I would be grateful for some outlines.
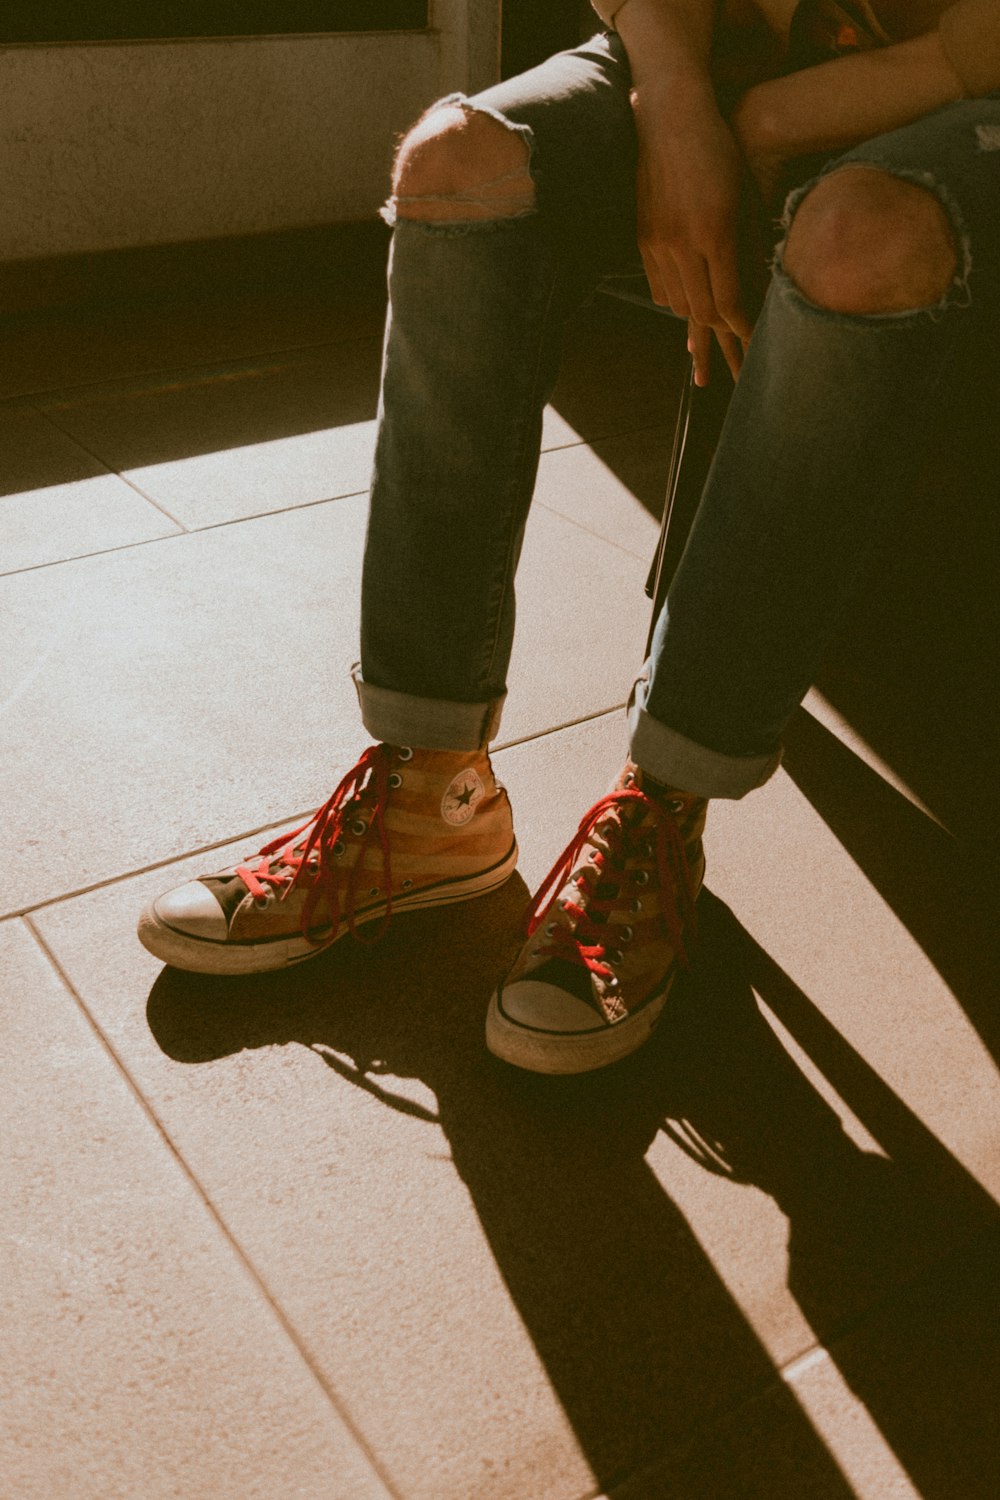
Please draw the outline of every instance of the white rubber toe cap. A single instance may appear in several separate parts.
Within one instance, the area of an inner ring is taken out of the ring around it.
[[[158,921],[178,932],[209,941],[224,942],[229,934],[226,916],[215,897],[205,884],[198,880],[193,880],[164,894],[155,901],[152,909]]]
[[[535,980],[525,979],[503,987],[498,996],[499,1006],[505,1018],[517,1025],[540,1031],[556,1034],[574,1034],[607,1030],[607,1023],[585,1002],[558,986]]]

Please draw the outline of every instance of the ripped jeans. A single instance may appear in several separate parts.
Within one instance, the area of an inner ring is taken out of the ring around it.
[[[954,104],[826,163],[824,172],[848,162],[880,168],[931,188],[947,212],[958,252],[954,282],[934,307],[881,315],[840,315],[806,301],[776,258],[770,288],[737,384],[694,527],[662,613],[629,713],[632,758],[657,779],[705,796],[739,797],[765,781],[779,763],[782,731],[814,677],[819,659],[911,487],[926,437],[956,386],[982,376],[988,339],[1000,325],[1000,96]],[[364,723],[375,738],[429,748],[476,749],[498,730],[513,632],[513,583],[540,452],[542,410],[557,377],[561,324],[604,277],[637,269],[634,184],[636,159],[627,59],[616,36],[600,36],[470,100],[520,133],[529,146],[536,206],[513,217],[429,223],[399,217],[394,230],[379,428],[363,580],[361,665],[356,678]],[[613,630],[613,609],[603,609],[599,579],[574,630]],[[792,215],[808,184],[787,205]]]

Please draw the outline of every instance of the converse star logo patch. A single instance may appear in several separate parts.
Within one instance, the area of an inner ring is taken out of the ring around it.
[[[463,826],[473,817],[476,807],[486,793],[479,775],[475,770],[468,769],[455,776],[449,785],[442,800],[441,809],[442,818],[451,826]]]

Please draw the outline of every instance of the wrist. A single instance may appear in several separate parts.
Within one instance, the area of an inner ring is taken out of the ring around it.
[[[681,72],[708,70],[715,27],[715,0],[625,0],[615,11],[615,28],[624,43],[632,69],[651,58],[658,67]]]
[[[710,88],[709,69],[715,18],[715,0],[625,0],[614,11],[615,27],[628,56],[634,82],[638,84],[660,80],[687,81],[692,90]],[[608,7],[613,6],[616,0],[605,0]]]

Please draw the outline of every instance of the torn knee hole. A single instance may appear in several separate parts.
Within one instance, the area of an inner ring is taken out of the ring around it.
[[[395,217],[431,221],[513,218],[533,210],[536,193],[529,165],[530,149],[522,132],[485,113],[461,104],[447,104],[430,111],[404,139],[397,156],[390,209]]]
[[[940,198],[929,186],[862,164],[842,168],[821,179],[799,202],[790,224],[781,257],[785,271],[805,297],[824,309],[848,314],[879,315],[933,307],[945,297],[959,270],[959,237]]]

